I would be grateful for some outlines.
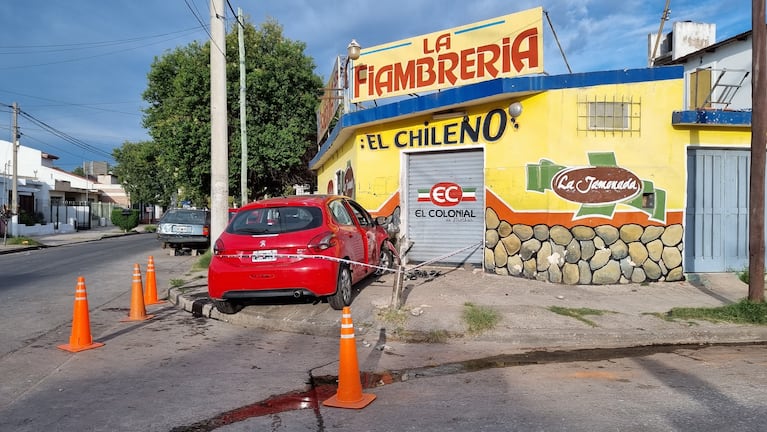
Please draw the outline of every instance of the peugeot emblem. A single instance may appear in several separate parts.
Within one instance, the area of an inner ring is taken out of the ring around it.
[[[259,244],[260,247],[264,247],[266,246],[266,242],[265,240],[261,240]]]

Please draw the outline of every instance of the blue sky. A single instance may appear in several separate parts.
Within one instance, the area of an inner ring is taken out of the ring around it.
[[[16,101],[25,113],[67,136],[63,139],[24,117],[20,118],[21,144],[61,157],[55,165],[69,171],[89,160],[111,160],[111,150],[125,142],[150,139],[141,125],[146,77],[154,58],[172,49],[209,38],[201,24],[209,26],[209,0],[58,0],[5,1],[0,10],[0,139],[10,140],[11,116],[7,106]],[[344,54],[350,39],[355,39],[364,47],[390,42],[540,6],[547,11],[573,72],[645,67],[647,63],[647,34],[657,32],[665,0],[537,0],[475,0],[329,0],[229,1],[235,11],[239,6],[256,26],[271,17],[283,26],[285,37],[307,43],[306,54],[314,58],[317,75],[328,76],[335,55]],[[751,0],[671,0],[671,14],[663,33],[670,31],[672,22],[689,20],[717,24],[717,41],[751,30]],[[551,31],[544,19],[544,68],[549,75],[568,72]]]

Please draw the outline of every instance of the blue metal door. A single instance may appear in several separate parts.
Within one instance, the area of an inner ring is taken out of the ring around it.
[[[742,270],[748,266],[748,217],[750,162],[750,151],[738,149],[688,149],[687,162],[688,163],[685,247],[685,272],[724,272]]]

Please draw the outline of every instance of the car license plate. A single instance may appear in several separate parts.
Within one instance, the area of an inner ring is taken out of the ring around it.
[[[191,233],[192,229],[191,226],[185,225],[176,225],[172,227],[172,232],[175,233],[185,234],[186,233]]]
[[[277,257],[276,256],[277,250],[262,250],[260,251],[254,251],[252,255],[252,262],[263,262],[276,261]]]

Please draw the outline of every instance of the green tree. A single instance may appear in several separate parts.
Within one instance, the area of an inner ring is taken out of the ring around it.
[[[258,28],[245,21],[246,92],[248,139],[248,172],[249,197],[254,198],[267,194],[281,194],[294,183],[313,183],[314,176],[308,169],[308,162],[316,150],[316,126],[315,111],[323,81],[313,73],[314,61],[304,53],[306,44],[284,38],[281,25],[270,19]],[[156,58],[148,75],[148,86],[143,96],[150,106],[145,110],[144,125],[160,149],[163,163],[174,168],[177,184],[192,196],[210,196],[210,107],[209,44],[192,43]],[[239,196],[240,180],[239,59],[236,26],[227,36],[227,72],[230,194]]]
[[[137,143],[125,142],[121,147],[113,149],[113,156],[117,164],[114,168],[114,172],[133,203],[148,203],[166,206],[170,204],[175,190],[175,185],[173,174],[163,162],[162,153],[158,145],[153,142],[135,142]]]
[[[86,175],[84,170],[83,167],[77,166],[79,167],[75,167],[72,171],[72,173],[80,176],[85,177]]]

